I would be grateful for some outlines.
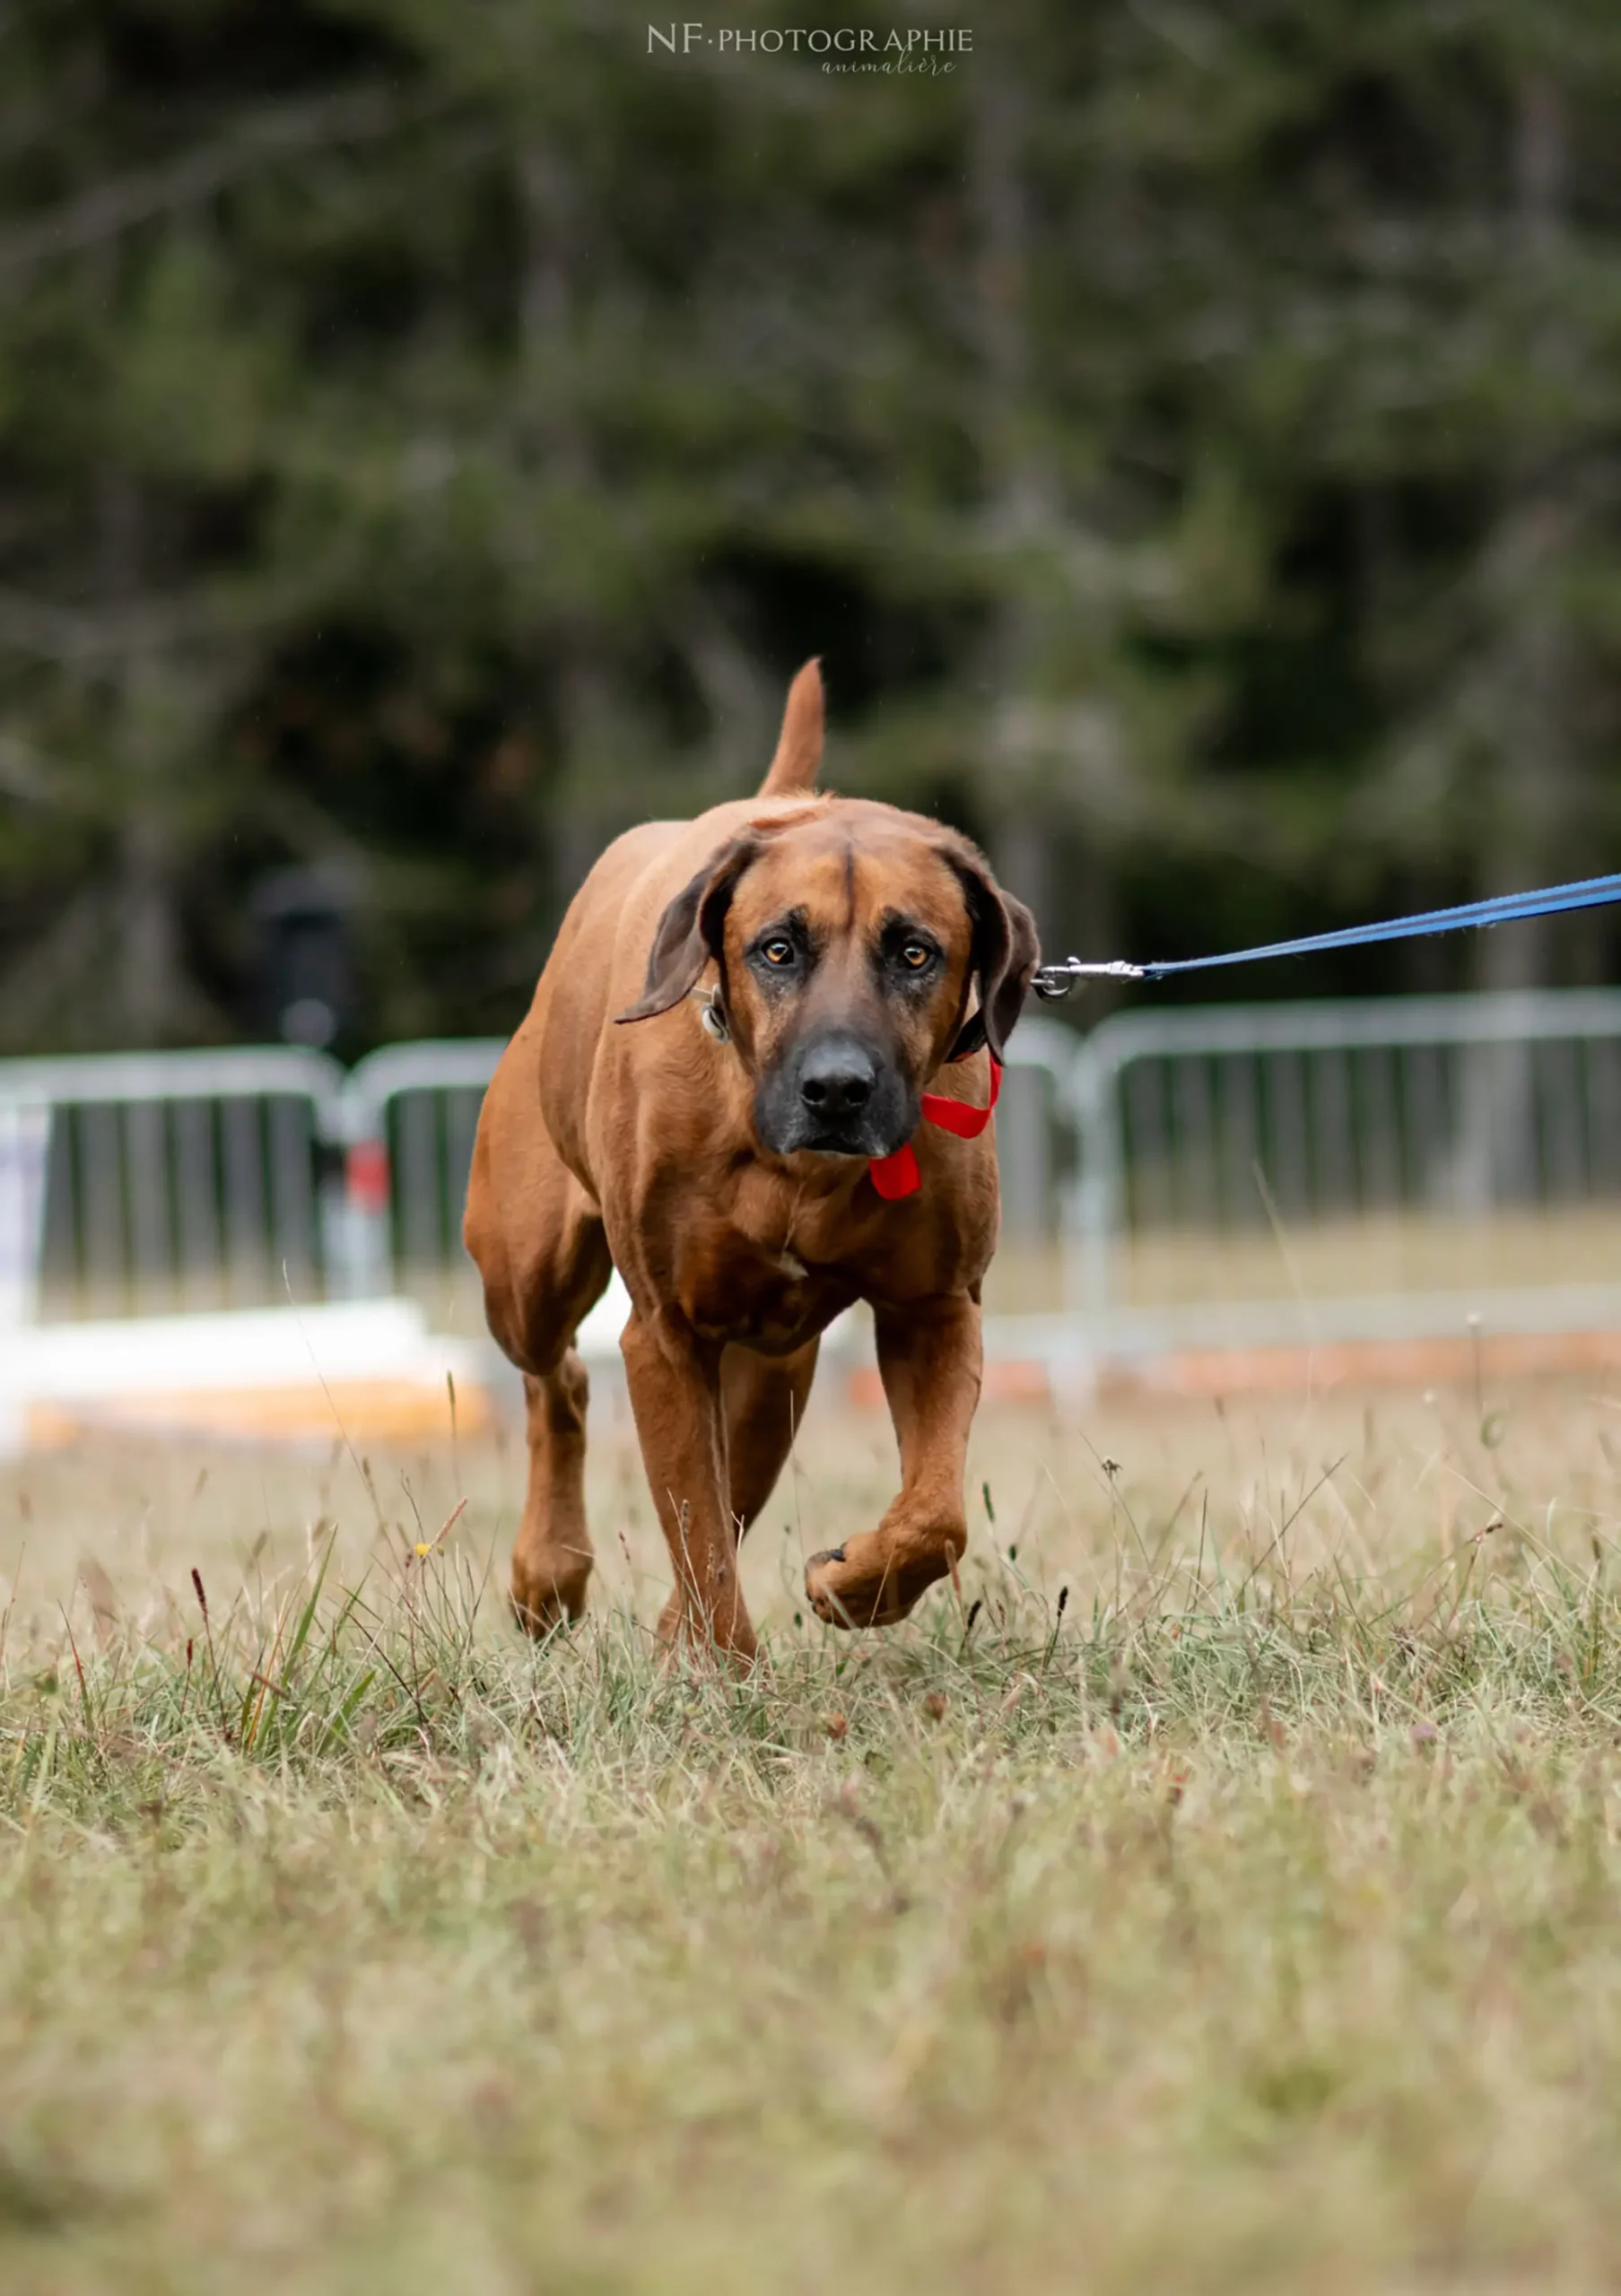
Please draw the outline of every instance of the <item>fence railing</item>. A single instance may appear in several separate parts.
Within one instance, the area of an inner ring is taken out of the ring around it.
[[[291,1048],[102,1056],[0,1063],[0,1100],[49,1112],[34,1306],[45,1318],[118,1317],[313,1298],[330,1289],[344,1258],[343,1169],[333,1121],[344,1086],[342,1068],[320,1055]]]
[[[1574,1319],[1621,1327],[1621,991],[1130,1013],[1083,1037],[1033,1015],[1014,1037],[998,1129],[1005,1208],[1003,1245],[986,1297],[1034,1345],[1098,1354],[1205,1339],[1280,1338],[1457,1326],[1471,1313],[1501,1328]],[[466,1329],[476,1320],[476,1283],[460,1247],[461,1212],[481,1097],[501,1047],[493,1039],[391,1046],[344,1073],[321,1056],[282,1048],[0,1064],[0,1102],[48,1108],[39,1308],[55,1318],[404,1292]]]
[[[353,1233],[358,1282],[418,1298],[439,1318],[465,1320],[464,1304],[477,1298],[477,1278],[461,1247],[461,1223],[476,1126],[484,1093],[505,1044],[504,1039],[425,1041],[385,1048],[359,1063],[349,1079],[344,1117],[352,1170],[356,1175],[357,1221]]]
[[[1097,1328],[1140,1339],[1449,1326],[1473,1311],[1502,1323],[1541,1321],[1553,1292],[1567,1294],[1565,1313],[1621,1313],[1621,993],[1605,990],[1137,1013],[1109,1020],[1079,1047],[1071,1079],[1083,1153],[1070,1211],[1071,1303]]]

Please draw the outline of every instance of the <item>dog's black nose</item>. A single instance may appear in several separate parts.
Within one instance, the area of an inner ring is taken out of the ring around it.
[[[818,1119],[837,1121],[860,1111],[871,1098],[877,1080],[874,1063],[857,1043],[848,1039],[832,1039],[812,1048],[805,1057],[800,1072],[799,1089],[802,1100]]]

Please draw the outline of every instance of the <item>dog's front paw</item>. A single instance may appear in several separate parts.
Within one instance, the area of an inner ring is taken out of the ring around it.
[[[654,1633],[667,1668],[689,1660],[702,1664],[715,1664],[743,1676],[767,1663],[746,1613],[736,1603],[716,1615],[703,1613],[678,1588],[667,1600]]]
[[[806,1591],[810,1605],[823,1622],[844,1628],[863,1628],[892,1624],[905,1617],[928,1587],[947,1574],[966,1541],[963,1532],[947,1527],[928,1535],[896,1537],[885,1531],[859,1534],[841,1546],[811,1556],[806,1570]]]
[[[534,1561],[515,1553],[510,1576],[510,1604],[517,1624],[531,1638],[541,1640],[562,1624],[576,1622],[585,1612],[591,1561],[570,1556]]]

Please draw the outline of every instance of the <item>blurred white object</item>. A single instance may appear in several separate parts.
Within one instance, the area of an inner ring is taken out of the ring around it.
[[[19,1419],[51,1440],[82,1426],[242,1436],[449,1433],[451,1381],[463,1429],[483,1424],[486,1407],[476,1351],[466,1343],[429,1331],[422,1308],[405,1299],[386,1299],[314,1306],[39,1326],[31,1334],[21,1384]]]
[[[50,1109],[47,1104],[0,1098],[0,1457],[14,1452],[22,1442],[25,1363],[31,1346],[25,1335],[33,1325],[38,1309]]]
[[[617,1270],[611,1276],[607,1289],[579,1326],[575,1344],[578,1353],[589,1363],[618,1361],[620,1338],[632,1312],[632,1301]]]
[[[575,1340],[576,1351],[587,1363],[597,1366],[617,1366],[620,1361],[620,1339],[632,1311],[632,1300],[617,1271],[612,1274],[606,1291],[580,1323]],[[823,1348],[848,1352],[857,1342],[861,1327],[862,1312],[851,1308],[837,1318],[824,1335]]]

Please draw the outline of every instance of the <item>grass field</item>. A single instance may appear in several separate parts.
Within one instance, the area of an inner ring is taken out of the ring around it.
[[[751,2291],[1611,2288],[1621,2270],[1621,1623],[1617,1597],[1617,1397],[1586,1386],[1474,1395],[985,1415],[976,1446],[971,1556],[905,1631],[856,1642],[823,1634],[796,1605],[799,1555],[869,1519],[888,1492],[887,1433],[878,1421],[814,1415],[745,1571],[771,1665],[745,1684],[656,1665],[646,1642],[666,1575],[624,1424],[604,1411],[591,1466],[602,1566],[592,1623],[538,1654],[508,1633],[488,1571],[509,1542],[520,1459],[493,1442],[411,1457],[92,1450],[0,1470],[0,1564],[8,1600],[0,1714],[0,2285],[8,2290]]]

